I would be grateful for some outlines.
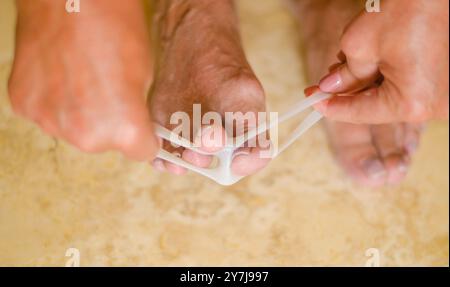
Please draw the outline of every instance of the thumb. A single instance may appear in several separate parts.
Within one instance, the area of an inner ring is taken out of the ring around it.
[[[375,63],[348,58],[347,62],[340,65],[323,78],[319,83],[320,89],[324,92],[337,94],[360,90],[373,84],[378,79],[381,77],[377,64]]]
[[[314,107],[326,117],[332,120],[358,124],[380,124],[400,121],[405,118],[402,111],[402,106],[400,102],[400,96],[398,90],[386,81],[380,86],[374,87],[344,96],[336,96],[318,104]]]

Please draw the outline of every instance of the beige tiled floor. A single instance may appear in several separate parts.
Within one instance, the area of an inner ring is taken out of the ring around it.
[[[381,265],[448,265],[449,190],[449,128],[447,123],[434,123],[429,126],[408,178],[400,187],[378,190],[363,189],[352,185],[336,166],[327,147],[325,136],[319,126],[315,128],[266,170],[232,187],[224,188],[196,175],[179,178],[158,174],[147,165],[131,163],[114,154],[86,155],[46,136],[31,124],[13,115],[6,96],[6,83],[11,63],[14,17],[13,0],[0,0],[0,265],[65,265],[65,250],[70,247],[79,248],[83,265],[365,265],[365,250],[376,247],[381,251]],[[276,0],[256,1],[240,0],[243,35],[250,60],[267,91],[271,110],[278,110],[300,96],[303,87],[302,70],[294,22]]]

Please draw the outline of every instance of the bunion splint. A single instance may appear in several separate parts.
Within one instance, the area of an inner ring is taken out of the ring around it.
[[[156,126],[156,135],[159,137],[175,144],[202,154],[215,156],[218,161],[214,167],[208,168],[201,168],[193,165],[174,155],[163,149],[158,153],[157,157],[190,170],[198,173],[213,180],[222,185],[233,185],[245,176],[239,176],[232,173],[231,166],[236,150],[242,146],[247,141],[254,138],[272,128],[288,120],[316,104],[331,97],[331,94],[321,93],[317,93],[299,102],[287,111],[279,116],[278,121],[260,125],[256,128],[249,131],[245,134],[235,138],[228,138],[226,142],[233,142],[234,146],[227,146],[223,149],[214,153],[207,153],[197,148],[188,140],[172,133],[171,131],[161,126]],[[290,135],[286,141],[279,146],[277,152],[273,153],[271,158],[274,159],[291,145],[309,129],[314,125],[321,120],[323,116],[317,111],[312,111],[297,127]]]

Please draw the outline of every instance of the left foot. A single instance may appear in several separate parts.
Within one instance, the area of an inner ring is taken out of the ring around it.
[[[191,0],[179,1],[157,1],[157,12],[155,16],[158,40],[160,45],[155,79],[149,106],[156,122],[170,130],[177,126],[169,124],[171,115],[176,112],[181,111],[188,113],[192,117],[193,104],[201,104],[202,115],[210,111],[218,112],[223,118],[226,112],[265,112],[265,98],[263,89],[247,61],[242,47],[238,27],[238,20],[231,0],[208,1],[204,0]],[[233,172],[238,175],[248,175],[254,173],[267,165],[268,159],[259,158],[260,147],[241,149],[234,159],[232,165]],[[181,147],[175,148],[168,142],[164,140],[163,145],[164,149],[199,167],[208,167],[211,163],[212,157],[199,154]],[[158,159],[154,161],[155,168],[177,174],[184,174],[186,169]],[[223,133],[223,127],[214,127],[208,131],[203,128],[202,142],[204,150],[211,151],[211,143],[207,143],[213,133],[213,138],[219,133]],[[223,142],[213,143],[213,150],[221,149]]]

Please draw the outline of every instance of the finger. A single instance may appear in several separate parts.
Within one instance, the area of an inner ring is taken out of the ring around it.
[[[321,91],[319,87],[320,86],[313,86],[306,88],[304,91],[305,97],[309,97],[316,93],[322,92]],[[327,99],[315,104],[314,107],[316,110],[320,111],[324,111],[326,108],[329,101],[329,99]]]
[[[373,63],[353,60],[351,60],[346,63],[342,64],[338,67],[334,66],[332,71],[320,81],[319,86],[322,91],[337,94],[360,90],[374,83],[381,75],[378,70],[377,65]]]
[[[337,96],[313,106],[326,117],[332,120],[353,123],[379,124],[402,121],[406,115],[403,115],[403,105],[399,101],[400,97],[397,90],[393,87],[385,82],[381,86],[372,88],[343,97]]]
[[[378,36],[378,27],[374,24],[371,16],[363,12],[348,24],[340,40],[340,46],[341,50],[338,55],[338,59],[345,63],[338,69],[331,72],[320,81],[320,87],[322,91],[330,93],[340,93],[364,88],[371,84],[380,76],[378,66],[379,61]]]

